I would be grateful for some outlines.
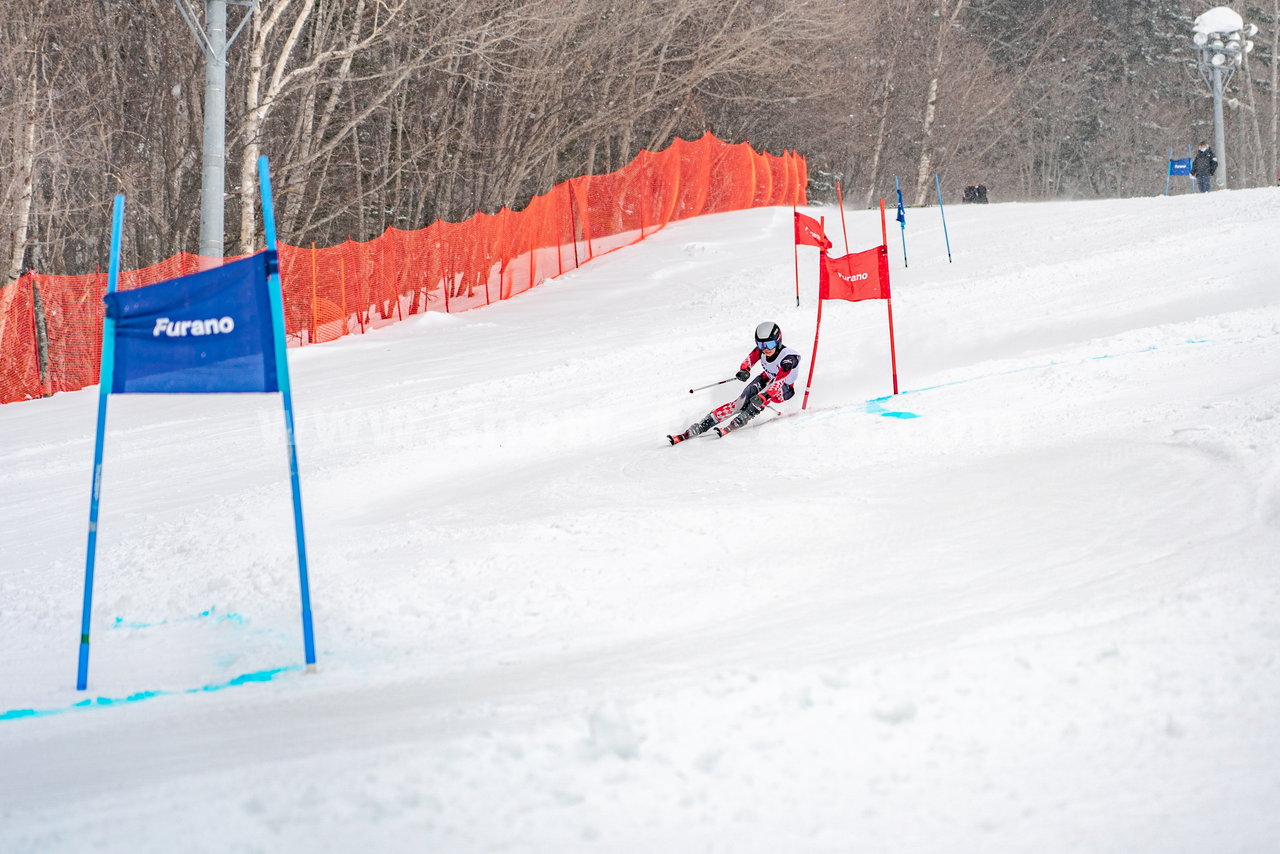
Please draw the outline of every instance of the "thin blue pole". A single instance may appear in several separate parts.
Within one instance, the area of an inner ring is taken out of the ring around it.
[[[905,242],[905,218],[899,220],[901,238],[903,251],[904,267],[909,267]],[[895,189],[897,194],[898,210],[902,211],[903,201],[898,176],[895,175]]]
[[[1194,175],[1188,173],[1189,182],[1192,190],[1194,192],[1196,188],[1196,179]],[[1188,142],[1187,146],[1188,154],[1188,158],[1192,160],[1192,144]]]
[[[935,183],[944,233],[944,239],[946,243],[949,264],[952,262],[952,257],[945,218],[945,211],[940,186],[940,181],[938,173],[935,173]]]
[[[286,353],[284,316],[280,280],[278,271],[278,250],[267,156],[259,156],[258,167],[267,248],[277,259],[272,266],[268,281],[273,324],[277,377],[283,400],[299,568],[305,657],[308,672],[314,672],[316,661],[299,475],[297,458],[292,400]]]
[[[113,382],[115,320],[105,315],[100,369],[99,402],[96,426],[95,443],[82,615],[76,689],[86,690],[88,673],[91,613],[101,489],[108,398]],[[107,294],[117,291],[119,273],[125,197],[119,193],[114,197]]]

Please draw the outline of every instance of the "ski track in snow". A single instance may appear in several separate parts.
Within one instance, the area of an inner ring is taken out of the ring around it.
[[[74,692],[96,388],[0,408],[0,650],[0,852],[336,851],[1063,852],[1271,852],[1280,838],[1280,575],[1280,315],[1276,276],[1280,191],[1265,189],[1165,198],[947,208],[954,263],[947,262],[935,209],[908,211],[909,269],[889,236],[902,395],[890,396],[884,303],[827,304],[809,412],[762,417],[734,435],[667,446],[663,438],[737,392],[736,383],[690,395],[686,389],[733,373],[759,320],[774,319],[808,360],[813,340],[815,254],[802,249],[803,305],[795,307],[789,209],[749,211],[682,222],[507,303],[456,315],[427,314],[365,336],[291,352],[320,674],[302,675],[296,568],[279,399],[274,396],[116,396],[110,401],[89,692]],[[846,212],[854,251],[879,240],[878,212]],[[842,249],[838,211],[814,209]]]

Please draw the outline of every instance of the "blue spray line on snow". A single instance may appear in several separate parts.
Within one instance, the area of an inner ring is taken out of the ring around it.
[[[100,697],[82,700],[69,706],[46,709],[16,709],[0,712],[0,721],[45,717],[86,709],[125,705],[164,696],[173,696],[214,692],[251,683],[271,682],[280,675],[303,669],[299,664],[284,667],[248,673],[233,678],[226,682],[208,684],[200,687],[171,691],[141,691],[122,698]]]
[[[240,625],[245,625],[249,622],[243,615],[232,612],[221,614],[216,612],[216,607],[212,607],[199,613],[191,616],[149,623],[145,622],[126,622],[124,618],[117,616],[109,629],[146,629],[173,624],[197,621],[203,619],[211,619],[215,622],[230,622]]]
[[[891,395],[885,397],[873,399],[866,403],[865,413],[906,420],[920,417],[922,416],[912,412],[899,410],[889,410],[884,407],[884,402],[892,400],[895,396]]]
[[[118,706],[138,702],[156,697],[213,692],[254,682],[267,682],[284,673],[302,668],[299,664],[285,667],[243,674],[224,682],[211,683],[200,687],[169,691],[141,691],[122,698],[100,697],[84,700],[65,707],[45,709],[13,709],[0,712],[0,721],[49,716],[95,707]],[[249,625],[249,619],[238,612],[219,612],[217,606],[212,606],[196,614],[153,622],[129,621],[118,615],[108,630],[142,630],[208,620],[217,623],[229,623],[243,627]],[[220,667],[230,667],[237,661],[237,656],[229,656],[217,662]]]
[[[900,410],[889,410],[884,406],[885,402],[902,398],[910,394],[917,394],[994,378],[1047,369],[1069,364],[1060,360],[1007,370],[915,389],[904,390],[897,394],[871,399],[861,404],[847,405],[810,413],[804,421],[810,421],[845,414],[855,409],[860,409],[866,414],[905,420],[922,417],[916,413]],[[1086,357],[1070,364],[1082,364],[1089,361],[1096,361],[1138,355],[1162,349],[1154,344],[1141,349],[1112,354],[1105,354]],[[1216,343],[1208,339],[1189,339],[1178,346]]]

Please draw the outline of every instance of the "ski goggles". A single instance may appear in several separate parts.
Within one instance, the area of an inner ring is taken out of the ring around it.
[[[779,343],[776,339],[765,341],[758,341],[756,345],[759,350],[769,350],[776,349]]]

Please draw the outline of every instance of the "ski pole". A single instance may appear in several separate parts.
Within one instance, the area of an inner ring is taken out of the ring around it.
[[[704,390],[710,388],[733,381],[738,378],[734,377],[731,377],[726,379],[695,388],[690,389],[688,393],[693,393],[697,391]]]

